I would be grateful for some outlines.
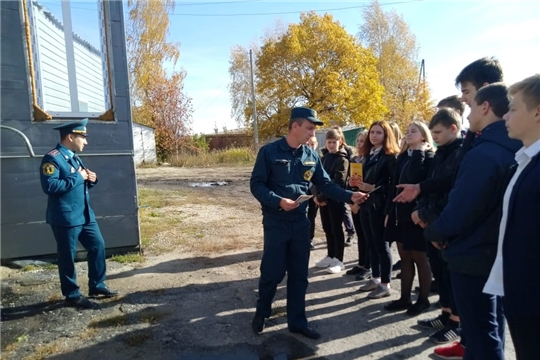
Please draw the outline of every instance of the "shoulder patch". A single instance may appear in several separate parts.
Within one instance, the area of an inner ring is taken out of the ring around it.
[[[51,150],[51,151],[47,153],[47,155],[54,156],[56,156],[60,154],[60,152],[56,149],[55,149]]]
[[[47,162],[42,165],[42,171],[44,175],[49,176],[53,175],[55,171],[55,167],[53,163]]]

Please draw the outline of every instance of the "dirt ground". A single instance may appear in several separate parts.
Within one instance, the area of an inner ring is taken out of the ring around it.
[[[151,235],[143,263],[122,264],[108,260],[108,286],[121,291],[121,297],[101,302],[101,309],[80,311],[63,307],[57,273],[51,266],[25,271],[1,267],[2,304],[1,341],[2,359],[63,359],[67,360],[108,359],[122,360],[141,359],[195,359],[199,360],[308,359],[430,359],[435,345],[427,340],[430,332],[415,325],[418,319],[436,316],[440,310],[436,307],[416,318],[410,318],[403,314],[386,312],[382,306],[399,296],[399,280],[394,280],[392,297],[379,300],[367,300],[366,294],[355,291],[364,283],[343,274],[330,275],[314,267],[314,263],[326,255],[323,234],[317,219],[316,249],[311,253],[309,285],[307,297],[307,314],[312,326],[322,333],[322,339],[314,341],[288,333],[286,326],[285,300],[286,296],[286,278],[278,289],[274,305],[274,314],[263,333],[258,336],[251,331],[250,324],[256,298],[262,243],[261,215],[258,204],[249,192],[250,167],[198,168],[159,168],[138,169],[138,182],[140,191],[163,191],[169,201],[160,207],[141,203],[141,207],[157,220],[169,225]],[[82,262],[77,264],[79,281],[83,292],[87,291],[87,266]],[[348,269],[355,263],[356,245],[346,248],[345,258]],[[507,339],[507,359],[516,359],[508,334]],[[178,215],[178,225],[171,226],[167,219]],[[439,296],[433,295],[430,299],[435,304]],[[155,242],[163,245],[153,248]]]

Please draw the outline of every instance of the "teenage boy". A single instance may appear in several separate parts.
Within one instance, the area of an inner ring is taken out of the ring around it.
[[[514,153],[522,146],[518,141],[509,139],[502,116],[508,112],[508,93],[506,87],[500,83],[483,86],[469,103],[471,110],[469,116],[470,132],[477,134],[470,146],[470,150],[464,152],[452,190],[448,197],[448,203],[439,217],[425,229],[425,238],[442,251],[449,268],[455,301],[460,317],[462,330],[467,339],[464,358],[479,360],[504,360],[504,318],[500,301],[496,296],[483,293],[483,289],[494,261],[497,246],[499,214],[502,207],[502,198],[511,167],[514,163]]]
[[[437,330],[429,338],[434,342],[440,344],[459,339],[459,325],[460,321],[453,297],[449,273],[446,263],[442,258],[441,251],[428,242],[427,248],[433,275],[438,285],[438,289],[442,311],[440,315],[434,318],[418,321],[418,325],[422,327]],[[442,178],[454,175],[456,158],[463,140],[460,136],[461,116],[458,112],[450,108],[441,108],[433,117],[429,125],[434,141],[439,145],[429,174],[429,178]],[[447,203],[448,197],[448,192],[428,193],[420,199],[417,208],[412,214],[413,222],[425,228],[429,224],[435,221],[442,212]]]
[[[455,84],[460,89],[462,94],[461,98],[462,102],[466,103],[469,107],[479,89],[486,85],[503,81],[503,76],[502,67],[497,59],[484,57],[473,62],[465,67],[456,78]],[[411,202],[422,193],[437,192],[443,190],[448,192],[452,188],[453,182],[453,177],[447,177],[444,179],[429,179],[419,184],[402,184],[397,186],[404,190],[393,200],[397,202]],[[475,137],[473,132],[469,131],[464,142],[462,153],[463,154],[467,151]]]
[[[500,224],[497,256],[484,290],[488,294],[503,296],[504,309],[518,360],[529,360],[538,359],[540,355],[540,307],[540,289],[535,284],[540,284],[540,263],[537,257],[540,252],[540,218],[540,101],[540,73],[510,86],[509,91],[512,98],[509,111],[504,117],[510,138],[521,140],[524,146],[516,153],[517,168],[504,194],[502,218]]]

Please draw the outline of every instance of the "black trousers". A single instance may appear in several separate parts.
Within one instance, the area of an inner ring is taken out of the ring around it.
[[[446,261],[443,259],[441,251],[437,249],[429,242],[427,245],[427,252],[434,279],[437,281],[437,284],[440,301],[442,307],[451,309],[453,315],[459,316],[459,314],[455,303],[449,271]]]
[[[372,268],[372,276],[376,278],[380,277],[382,283],[389,283],[391,274],[392,262],[392,258],[389,243],[384,240],[384,222],[385,216],[383,207],[377,208],[370,204],[365,204],[360,207],[360,222],[367,245],[369,250]]]
[[[342,262],[343,262],[345,238],[342,226],[344,209],[345,204],[331,200],[328,200],[326,206],[320,207],[320,212],[322,224],[325,233],[327,245],[328,257],[332,258],[336,258]]]
[[[505,307],[505,313],[511,336],[514,346],[517,360],[536,360],[540,359],[540,315],[519,315],[513,314],[507,303],[503,299],[503,303]]]
[[[315,221],[317,214],[318,209],[318,205],[314,202],[313,198],[309,199],[308,211],[307,215],[310,222],[310,240],[314,240],[315,230]]]
[[[358,246],[358,266],[367,269],[371,269],[371,265],[370,256],[367,244],[362,229],[360,222],[360,212],[351,215],[352,217],[357,236],[358,240],[357,244]]]

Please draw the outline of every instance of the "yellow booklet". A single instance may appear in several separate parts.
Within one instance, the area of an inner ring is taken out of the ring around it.
[[[350,175],[353,176],[355,175],[361,177],[359,178],[363,178],[362,169],[362,164],[360,163],[355,163],[351,162],[350,165]]]

